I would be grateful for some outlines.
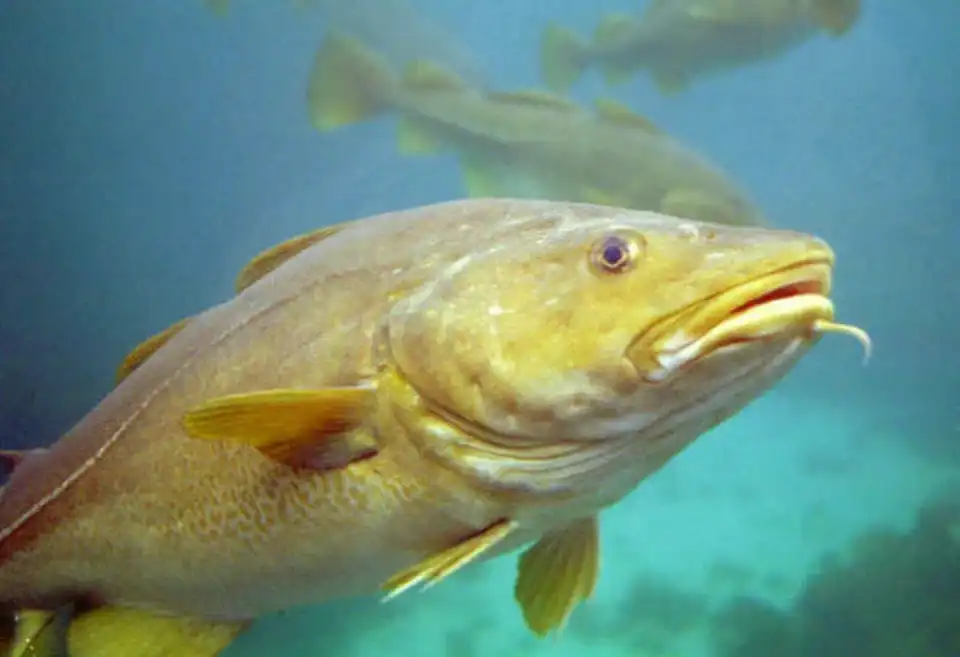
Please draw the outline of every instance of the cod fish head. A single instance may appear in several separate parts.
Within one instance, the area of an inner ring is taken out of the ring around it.
[[[775,383],[822,333],[835,329],[868,340],[861,330],[832,323],[834,310],[829,297],[834,256],[829,246],[813,236],[780,230],[699,223],[658,214],[595,207],[586,215],[514,223],[495,241],[457,262],[431,283],[396,306],[389,320],[389,351],[399,373],[417,391],[442,428],[433,423],[427,432],[437,452],[493,483],[512,481],[520,487],[596,487],[598,476],[611,477],[618,471],[636,481],[661,465],[697,435],[726,418]]]

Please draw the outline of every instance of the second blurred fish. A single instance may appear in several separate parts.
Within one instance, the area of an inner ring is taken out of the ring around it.
[[[401,153],[417,154],[453,151],[459,156],[468,193],[472,196],[535,196],[564,201],[584,201],[666,213],[691,219],[730,224],[759,225],[765,223],[760,211],[740,188],[714,166],[654,126],[651,122],[614,101],[599,101],[595,115],[565,99],[538,91],[484,92],[445,69],[426,62],[414,62],[402,77],[395,74],[387,62],[352,38],[336,33],[326,39],[318,51],[309,83],[308,97],[311,121],[318,130],[329,131],[391,110],[400,114],[399,143]]]
[[[858,20],[861,0],[650,0],[642,14],[636,18],[626,15],[609,15],[599,24],[593,43],[588,43],[566,28],[556,25],[548,27],[541,44],[541,66],[543,78],[550,88],[559,91],[569,88],[589,66],[598,65],[610,85],[621,82],[642,70],[648,71],[661,91],[670,94],[684,90],[696,77],[775,57],[822,31],[837,37],[846,33]]]

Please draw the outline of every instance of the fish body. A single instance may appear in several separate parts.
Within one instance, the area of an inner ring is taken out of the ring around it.
[[[574,83],[589,65],[599,64],[608,82],[616,84],[641,71],[648,71],[661,91],[669,94],[682,91],[695,79],[761,61],[771,60],[823,31],[837,38],[851,29],[859,17],[860,0],[653,0],[639,17],[612,15],[601,21],[592,44],[587,44],[567,29],[554,25],[548,27],[541,45],[541,69],[548,86],[562,91]]]
[[[468,193],[472,196],[538,196],[564,201],[584,201],[658,212],[698,220],[732,224],[757,225],[767,223],[760,210],[740,187],[714,165],[653,125],[649,120],[610,100],[601,100],[593,113],[563,98],[539,91],[487,92],[467,84],[453,74],[423,61],[413,64],[402,77],[394,75],[385,61],[351,38],[335,34],[327,38],[317,53],[308,92],[312,123],[322,132],[335,129],[388,110],[400,115],[399,142],[401,153],[416,154],[452,151],[459,156]]]
[[[51,448],[22,457],[0,497],[0,611],[45,610],[52,613],[71,603],[82,609],[69,628],[70,657],[136,654],[151,657],[216,655],[253,618],[293,606],[435,583],[467,564],[534,543],[520,558],[515,594],[530,628],[540,635],[559,627],[579,601],[590,595],[597,575],[597,513],[623,497],[703,432],[732,415],[782,377],[823,331],[834,328],[828,296],[833,255],[826,243],[800,233],[702,224],[657,214],[592,205],[489,199],[440,204],[328,227],[268,250],[241,273],[237,297],[175,325],[133,352],[121,369],[119,386]],[[58,644],[46,630],[37,642]]]

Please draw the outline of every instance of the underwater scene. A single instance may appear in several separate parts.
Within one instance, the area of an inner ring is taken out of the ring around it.
[[[959,6],[951,0],[273,0],[4,0],[0,19],[0,657],[582,657],[960,657],[960,278]]]

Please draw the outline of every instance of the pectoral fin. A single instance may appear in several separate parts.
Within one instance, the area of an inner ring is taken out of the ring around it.
[[[495,546],[517,527],[515,521],[503,520],[492,525],[482,532],[450,548],[428,558],[416,565],[398,573],[389,579],[382,587],[388,593],[383,600],[388,600],[419,584],[423,584],[427,588],[439,582]]]
[[[361,431],[356,431],[373,410],[375,395],[374,389],[356,387],[312,390],[280,389],[225,396],[211,400],[187,412],[182,423],[189,436],[199,439],[218,440],[243,443],[256,448],[268,457],[291,466],[323,470],[343,468],[353,462],[376,454],[377,446],[372,437]]]
[[[152,355],[177,334],[186,326],[188,319],[182,319],[160,332],[146,339],[129,352],[118,368],[115,375],[115,383],[119,384],[134,371],[139,367]]]
[[[599,568],[599,534],[597,518],[591,517],[579,521],[559,531],[547,534],[520,556],[518,564],[518,575],[515,587],[515,596],[528,626],[536,635],[543,636],[562,627],[573,610],[579,603],[592,595],[598,576]]]

